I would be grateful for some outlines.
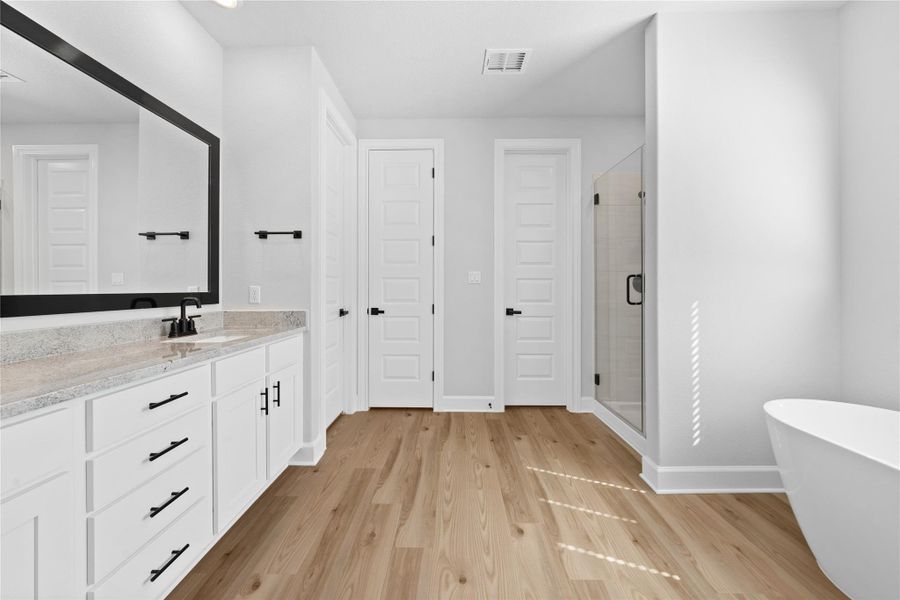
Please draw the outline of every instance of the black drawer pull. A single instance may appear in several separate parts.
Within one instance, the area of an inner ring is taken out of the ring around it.
[[[272,386],[274,391],[278,392],[273,400],[276,406],[276,407],[280,407],[281,397],[280,399],[281,394],[281,390],[280,381],[278,381]]]
[[[160,506],[156,507],[151,507],[149,515],[150,519],[154,517],[161,512],[176,500],[188,491],[190,487],[185,487],[184,489],[178,492],[172,492],[170,498],[164,503]]]
[[[149,461],[153,461],[162,456],[181,445],[187,442],[189,438],[186,437],[178,441],[172,441],[168,447],[163,450],[159,452],[151,452],[149,455]]]
[[[158,402],[153,402],[149,403],[149,410],[152,410],[156,408],[183,397],[187,396],[190,393],[186,391],[179,394],[175,394],[171,395],[166,399]]]
[[[170,566],[189,548],[189,544],[185,544],[181,549],[172,551],[172,555],[164,565],[159,569],[154,569],[150,571],[151,575],[150,580],[152,582],[154,581]]]

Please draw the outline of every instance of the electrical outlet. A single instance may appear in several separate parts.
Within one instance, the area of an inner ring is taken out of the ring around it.
[[[111,285],[116,286],[120,286],[124,285],[124,273],[118,272],[112,272],[111,275]]]
[[[249,287],[249,304],[261,304],[261,286],[254,285]]]
[[[468,284],[481,284],[481,271],[468,271]]]

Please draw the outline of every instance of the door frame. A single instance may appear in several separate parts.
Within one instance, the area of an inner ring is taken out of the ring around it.
[[[432,390],[432,411],[443,397],[444,310],[444,139],[359,139],[358,178],[358,250],[358,307],[368,307],[369,244],[368,227],[369,219],[368,152],[376,150],[433,150],[435,168],[433,217],[435,242],[433,256],[433,297],[435,306],[433,322],[433,355],[435,378]],[[358,365],[358,410],[369,410],[368,384],[369,364],[368,342],[369,338],[368,315],[360,315],[357,346],[360,350]]]
[[[579,411],[582,364],[581,337],[581,226],[579,220],[581,204],[581,140],[577,138],[555,139],[495,139],[494,152],[494,383],[494,395],[500,411],[506,408],[504,360],[505,342],[505,321],[501,314],[505,307],[504,255],[505,201],[505,157],[514,154],[559,154],[565,156],[567,165],[565,215],[565,226],[558,232],[564,236],[565,262],[568,267],[563,270],[562,300],[564,309],[563,330],[564,399],[567,410],[574,412]]]
[[[325,326],[324,311],[326,290],[325,281],[325,230],[326,226],[324,206],[327,195],[326,173],[327,165],[327,137],[329,129],[335,132],[344,144],[347,161],[345,196],[343,248],[345,257],[344,274],[347,283],[346,300],[350,305],[350,322],[345,331],[345,361],[347,365],[342,383],[345,390],[342,411],[346,413],[354,412],[356,393],[354,361],[347,358],[356,356],[356,349],[352,345],[356,338],[352,335],[356,311],[352,304],[355,295],[351,286],[356,282],[352,275],[357,266],[354,262],[356,255],[353,236],[354,227],[352,210],[356,204],[353,195],[356,191],[354,162],[356,158],[357,138],[336,104],[324,90],[320,88],[318,108],[318,161],[311,213],[312,227],[311,262],[312,272],[310,334],[310,396],[318,405],[318,415],[310,414],[318,420],[310,431],[314,439],[305,441],[305,445],[312,445],[317,459],[319,450],[324,452],[326,431],[325,418],[326,413],[324,391],[325,378],[324,343]]]
[[[93,236],[88,246],[88,263],[91,271],[88,293],[97,293],[99,279],[98,268],[99,223],[98,206],[98,146],[94,144],[72,144],[46,145],[12,145],[13,172],[13,220],[15,233],[13,237],[14,251],[14,289],[16,294],[28,294],[41,293],[33,288],[39,281],[35,228],[37,221],[37,192],[36,188],[37,164],[38,160],[74,158],[88,158],[91,191],[88,200],[90,215],[89,223]]]

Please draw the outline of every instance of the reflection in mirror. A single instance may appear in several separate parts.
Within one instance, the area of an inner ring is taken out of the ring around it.
[[[0,287],[3,295],[40,294],[110,294],[208,291],[208,145],[5,28],[0,29],[0,197]],[[160,234],[187,231],[187,236]],[[157,231],[157,236],[139,235]]]

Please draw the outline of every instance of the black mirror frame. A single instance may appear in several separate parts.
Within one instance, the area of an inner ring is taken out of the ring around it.
[[[206,292],[181,292],[114,294],[0,295],[0,317],[10,317],[177,306],[182,298],[188,294],[198,297],[204,305],[219,303],[219,206],[220,140],[210,132],[68,43],[50,31],[4,2],[0,2],[0,26],[20,36],[208,145],[208,280]]]

